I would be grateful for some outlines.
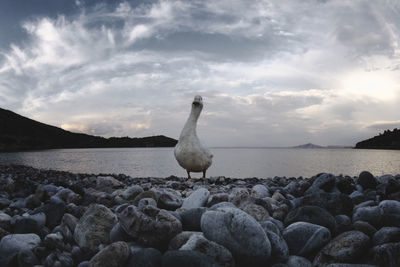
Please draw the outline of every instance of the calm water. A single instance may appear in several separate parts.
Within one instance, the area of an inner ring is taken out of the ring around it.
[[[262,178],[278,176],[295,177],[301,176],[310,177],[321,172],[325,172],[355,176],[365,169],[376,175],[395,174],[400,174],[400,151],[378,150],[330,149],[250,148],[211,148],[214,155],[213,165],[207,171],[207,176],[246,177],[258,177]],[[52,169],[84,173],[123,173],[135,177],[166,177],[173,175],[184,177],[186,173],[176,162],[173,153],[173,148],[117,148],[113,149],[65,149],[29,152],[7,153],[0,153],[0,163],[10,163],[27,165],[39,168]],[[192,175],[199,178],[201,173]]]

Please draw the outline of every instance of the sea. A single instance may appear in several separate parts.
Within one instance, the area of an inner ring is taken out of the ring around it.
[[[207,172],[207,177],[216,176],[222,176],[236,178],[272,178],[276,176],[283,177],[303,177],[308,178],[323,172],[338,175],[358,176],[360,172],[366,170],[377,176],[388,174],[400,174],[400,151],[388,150],[331,149],[319,148],[313,149],[291,148],[210,148],[213,155],[213,163]],[[59,149],[39,151],[0,153],[0,164],[17,164],[31,166],[36,168],[68,171],[76,173],[115,174],[124,174],[133,177],[167,177],[171,176],[186,177],[186,171],[180,167],[174,157],[173,148],[101,148],[97,149]],[[201,173],[193,173],[191,177],[201,177]]]

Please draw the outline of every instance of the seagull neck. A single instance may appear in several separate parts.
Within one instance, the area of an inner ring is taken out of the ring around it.
[[[182,131],[182,134],[180,135],[185,135],[192,134],[196,135],[196,131],[197,121],[200,115],[202,109],[193,107],[191,111],[190,115]]]

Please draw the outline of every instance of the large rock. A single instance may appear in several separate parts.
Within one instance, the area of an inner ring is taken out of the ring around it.
[[[184,231],[201,231],[201,224],[200,226],[201,218],[202,216],[207,209],[208,208],[202,207],[198,207],[200,208],[195,208],[182,211],[180,214],[182,225]]]
[[[124,184],[120,182],[120,181],[116,179],[111,176],[98,176],[96,180],[96,183],[97,187],[102,188],[108,187],[113,188],[122,188]]]
[[[109,209],[103,205],[95,204],[90,206],[80,219],[77,224],[75,228],[74,234],[74,238],[76,242],[80,247],[84,247],[96,250],[99,244],[109,244],[109,234],[111,230],[116,222],[116,217],[114,213]]]
[[[179,250],[188,250],[197,251],[202,253],[206,255],[222,266],[235,266],[233,257],[230,251],[224,247],[214,242],[207,239],[201,234],[195,234],[190,236],[186,243],[181,246]]]
[[[251,194],[253,197],[260,198],[264,198],[269,197],[271,196],[267,187],[261,184],[257,184],[252,187]]]
[[[400,266],[400,242],[396,242],[398,243],[388,243],[373,247],[370,251],[370,253],[372,253],[374,261],[375,262],[380,266],[391,267],[396,267]]]
[[[130,251],[128,244],[122,241],[118,241],[107,246],[96,254],[89,262],[89,267],[114,267],[123,266],[129,257]]]
[[[144,190],[138,185],[133,185],[131,186],[126,188],[121,194],[122,197],[126,200],[134,200],[136,196],[143,192]]]
[[[261,222],[267,220],[270,216],[268,212],[265,208],[260,205],[254,204],[255,203],[250,203],[241,208],[241,209],[248,214],[253,217],[256,221]]]
[[[307,259],[303,257],[294,255],[290,256],[289,256],[287,263],[287,266],[290,267],[312,267],[312,263]]]
[[[158,248],[162,248],[166,247],[170,239],[182,231],[182,227],[181,222],[167,211],[153,206],[145,206],[141,209],[139,209],[133,205],[130,205],[118,213],[118,217],[120,224],[126,233],[143,245]]]
[[[368,255],[368,247],[370,239],[367,235],[359,231],[349,231],[341,234],[335,238],[330,242],[318,253],[313,262],[314,266],[321,266],[325,264],[334,263],[342,263],[353,262],[363,255]]]
[[[318,206],[329,211],[333,215],[344,214],[350,216],[353,212],[353,203],[351,199],[348,195],[341,193],[334,193],[318,192],[313,193],[300,198],[301,205],[305,205]]]
[[[381,223],[386,226],[396,226],[396,227],[400,226],[400,201],[392,200],[385,200],[379,203],[379,207],[381,215]]]
[[[353,214],[353,219],[352,217],[353,222],[360,221],[364,221],[369,223],[374,226],[378,226],[380,223],[381,216],[379,207],[378,206],[375,206],[371,207],[361,207],[356,209]]]
[[[66,210],[66,206],[65,202],[58,198],[53,196],[52,198],[51,196],[50,202],[36,209],[35,209],[34,213],[38,213],[43,212],[46,216],[46,225],[51,229],[52,229],[61,222],[61,220]]]
[[[306,194],[318,191],[318,190],[322,190],[326,192],[330,192],[334,188],[336,181],[336,177],[331,174],[323,173],[315,179],[312,185],[306,192]]]
[[[291,255],[306,256],[311,254],[316,251],[322,247],[330,241],[331,237],[330,231],[325,227],[319,225],[313,224],[306,222],[297,222],[288,226],[283,232],[283,236],[288,245],[289,249]]]
[[[210,192],[205,188],[200,188],[195,191],[192,192],[188,197],[184,199],[182,206],[183,209],[189,209],[201,207],[205,206],[205,205],[207,202]]]
[[[361,185],[363,189],[373,189],[377,186],[377,182],[375,178],[371,173],[367,171],[362,171],[364,172],[361,172],[358,179],[357,180],[357,184]]]
[[[163,190],[165,191],[161,193],[159,197],[158,203],[158,207],[162,209],[171,210],[175,210],[183,205],[183,200],[181,196],[176,192],[172,190]]]
[[[400,228],[398,227],[383,227],[377,231],[373,236],[372,241],[373,246],[376,246],[381,245],[386,243],[395,242],[400,242]]]
[[[41,241],[40,237],[35,234],[11,234],[3,237],[0,242],[0,265],[7,266],[9,259],[10,259],[19,252],[25,250],[31,250],[39,246]]]
[[[270,241],[271,245],[271,260],[275,262],[284,262],[288,259],[289,253],[289,249],[286,242],[281,235],[277,234],[274,232],[270,231],[266,231],[267,236]]]
[[[317,206],[303,206],[289,212],[286,217],[284,221],[285,225],[289,225],[293,223],[301,221],[306,222],[323,226],[327,228],[332,232],[335,230],[336,226],[335,218],[328,212],[324,209]]]
[[[215,242],[229,249],[235,258],[235,261],[239,264],[254,264],[256,265],[265,264],[271,256],[271,244],[265,232],[258,222],[252,217],[246,213],[236,208],[222,207],[204,213],[201,219],[201,228],[206,238]]]

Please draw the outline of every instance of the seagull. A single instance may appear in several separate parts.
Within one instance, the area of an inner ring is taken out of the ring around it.
[[[196,131],[197,121],[203,108],[202,96],[196,95],[192,103],[191,111],[189,117],[184,126],[180,135],[177,145],[175,146],[174,153],[176,159],[181,167],[187,170],[188,178],[191,179],[190,172],[203,172],[203,179],[205,179],[206,171],[212,163],[212,158],[213,156],[207,147],[203,146],[197,136]]]

